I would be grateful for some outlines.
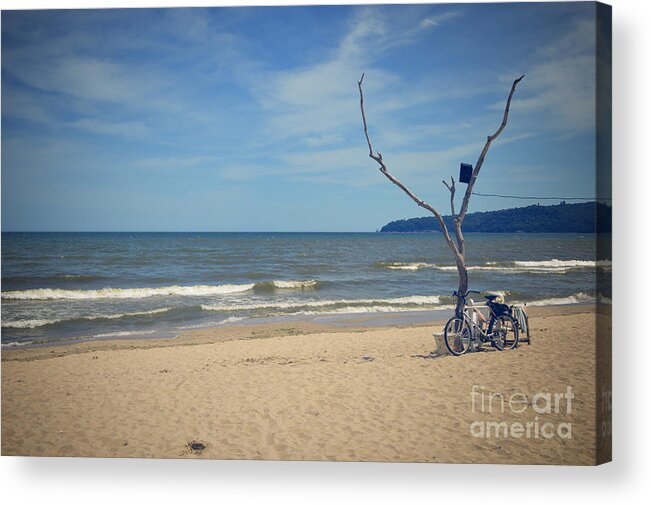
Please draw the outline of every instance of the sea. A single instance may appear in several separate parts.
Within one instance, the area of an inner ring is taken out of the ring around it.
[[[191,329],[285,320],[327,322],[368,321],[400,316],[400,321],[444,319],[451,311],[458,277],[450,251],[440,234],[330,233],[27,233],[2,232],[1,297],[2,348],[7,349],[100,339],[170,337]],[[560,234],[495,234],[467,233],[466,244],[471,289],[504,293],[507,302],[532,306],[611,303],[610,258],[597,258],[596,235]]]

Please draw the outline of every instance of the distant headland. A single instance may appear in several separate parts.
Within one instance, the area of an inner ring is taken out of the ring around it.
[[[600,203],[592,202],[570,204],[563,202],[559,205],[537,205],[492,211],[470,213],[466,215],[463,226],[464,232],[507,233],[610,233],[612,229],[612,206]],[[437,219],[433,216],[398,220],[390,222],[381,228],[379,232],[407,233],[430,232],[436,232],[440,231]],[[452,216],[443,216],[448,228],[453,229]]]

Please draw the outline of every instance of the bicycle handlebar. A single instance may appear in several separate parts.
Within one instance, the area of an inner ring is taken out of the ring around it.
[[[453,296],[459,298],[465,299],[470,293],[480,294],[482,292],[473,290],[469,290],[464,294],[462,294],[456,291],[453,292]]]

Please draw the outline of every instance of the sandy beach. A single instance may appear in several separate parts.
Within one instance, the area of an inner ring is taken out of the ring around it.
[[[188,332],[173,339],[117,340],[2,352],[2,455],[308,460],[568,464],[594,464],[596,456],[595,319],[609,326],[608,319],[589,306],[531,308],[532,345],[523,344],[515,350],[478,352],[459,357],[437,356],[432,331],[441,331],[443,322],[412,326],[335,328],[316,324],[294,323],[224,327]],[[560,397],[558,407],[540,413],[532,408],[537,393]],[[491,422],[507,422],[507,437],[498,429],[489,436]],[[204,444],[205,450],[191,450],[192,441]],[[481,402],[493,395],[491,411]],[[531,428],[528,433],[512,427],[514,423]],[[567,403],[568,386],[571,390],[570,410]]]

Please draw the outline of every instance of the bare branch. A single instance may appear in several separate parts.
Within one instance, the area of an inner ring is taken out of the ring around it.
[[[506,127],[510,110],[511,101],[517,86],[519,83],[525,76],[525,74],[514,80],[506,104],[502,122],[496,133],[488,137],[491,141],[498,137],[504,129]]]
[[[369,157],[377,162],[380,170],[391,182],[397,186],[419,206],[431,212],[436,218],[443,233],[445,239],[455,255],[455,261],[463,263],[463,259],[449,233],[449,231],[441,214],[432,206],[417,196],[399,180],[392,175],[383,160],[382,154],[374,151],[368,131],[367,122],[364,107],[364,102],[362,86],[364,75],[363,73],[358,83],[360,98],[360,107],[364,132],[369,150]]]
[[[454,199],[456,190],[455,181],[453,177],[451,177],[451,182],[450,186],[445,180],[442,181],[445,186],[447,187],[450,192],[450,202],[451,214],[453,218],[455,215]]]
[[[461,256],[464,257],[465,252],[464,247],[464,239],[463,234],[461,228],[461,224],[458,219],[458,217],[455,213],[454,199],[456,191],[455,179],[451,176],[451,184],[449,184],[444,180],[441,182],[447,187],[450,192],[450,201],[451,215],[453,219],[455,232],[455,236],[457,241],[457,248]]]
[[[502,121],[498,129],[493,135],[489,135],[474,168],[463,199],[461,208],[458,216],[459,226],[463,221],[468,209],[469,202],[475,183],[492,142],[500,135],[507,125],[511,102],[517,86],[520,81],[525,77],[523,75],[513,81],[513,83],[506,103]]]
[[[375,159],[374,156],[372,144],[368,131],[364,108],[364,102],[362,90],[362,86],[365,73],[362,73],[360,80],[358,81],[358,85],[360,96],[360,105],[363,123],[364,131],[369,150],[369,157]],[[380,161],[382,158],[381,154],[377,153],[379,154]]]

